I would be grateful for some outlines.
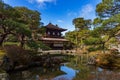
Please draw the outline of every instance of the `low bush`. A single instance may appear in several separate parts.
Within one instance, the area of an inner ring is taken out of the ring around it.
[[[20,65],[25,65],[31,62],[32,57],[29,53],[29,51],[25,50],[22,48],[15,45],[7,45],[4,47],[6,52],[6,56],[10,59],[12,63],[16,63]]]
[[[99,61],[98,60],[97,65],[103,67],[112,69],[116,68],[120,68],[120,58],[118,54],[119,54],[118,50],[114,49],[111,49],[108,53],[102,54],[101,53],[98,57]]]

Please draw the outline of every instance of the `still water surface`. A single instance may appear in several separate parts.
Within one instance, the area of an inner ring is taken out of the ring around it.
[[[42,68],[38,67],[29,69],[24,71],[14,72],[8,74],[7,78],[3,79],[1,78],[0,80],[120,80],[120,72],[118,71],[113,71],[102,69],[98,67],[83,65],[85,66],[76,66],[80,68],[76,68],[76,70],[74,66],[74,68],[70,67],[66,66],[68,65],[64,65],[59,67],[54,68],[50,68],[46,69],[47,68]]]

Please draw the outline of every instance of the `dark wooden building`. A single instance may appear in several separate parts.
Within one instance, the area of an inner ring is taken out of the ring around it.
[[[41,37],[43,38],[39,39],[45,44],[51,48],[52,49],[56,50],[60,50],[64,49],[64,44],[68,42],[68,40],[67,40],[62,36],[62,32],[67,30],[68,29],[64,29],[57,26],[59,25],[54,25],[51,23],[49,23],[49,24],[45,26],[45,35]]]

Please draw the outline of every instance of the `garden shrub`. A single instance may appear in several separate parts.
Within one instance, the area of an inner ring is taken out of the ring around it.
[[[5,47],[6,55],[11,61],[13,63],[17,63],[19,65],[25,65],[30,63],[32,58],[32,57],[29,53],[29,51],[25,50],[22,48],[15,45],[6,45]]]
[[[118,55],[119,53],[117,49],[111,49],[108,53],[102,54],[101,53],[98,57],[98,59],[101,61],[97,62],[98,67],[99,66],[100,66],[112,69],[116,68],[120,68],[120,57]]]

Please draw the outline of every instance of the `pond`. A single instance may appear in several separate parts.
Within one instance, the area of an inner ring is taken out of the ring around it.
[[[118,71],[112,71],[103,69],[98,67],[85,65],[81,65],[73,66],[72,64],[72,67],[70,63],[70,65],[66,64],[64,65],[59,66],[61,67],[51,68],[47,68],[49,69],[45,68],[37,67],[33,68],[23,71],[12,72],[8,74],[9,75],[3,77],[3,76],[0,75],[0,80],[120,80],[120,72]]]

